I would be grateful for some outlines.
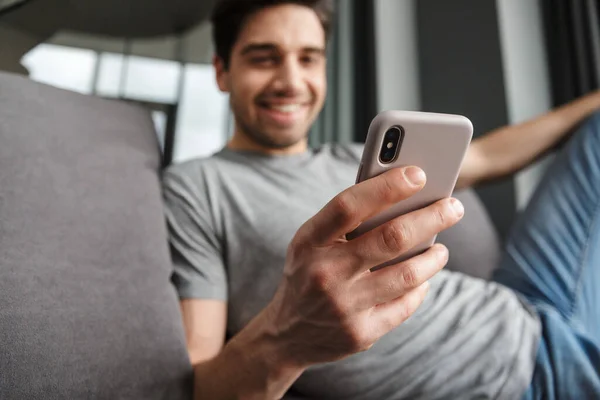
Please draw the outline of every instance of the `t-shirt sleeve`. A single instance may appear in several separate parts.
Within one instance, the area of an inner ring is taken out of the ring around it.
[[[223,260],[222,243],[215,229],[214,218],[210,212],[210,205],[207,199],[206,193],[199,193],[187,184],[183,176],[166,171],[163,176],[163,191],[166,219],[173,269],[172,280],[181,299],[202,299],[227,300],[227,282],[225,266]]]

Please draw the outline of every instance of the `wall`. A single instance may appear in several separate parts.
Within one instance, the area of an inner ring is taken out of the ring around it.
[[[0,23],[0,71],[10,72],[22,75],[28,75],[27,70],[22,66],[20,62],[23,55],[38,44],[39,40],[38,38],[4,23]]]
[[[405,110],[420,110],[421,106],[419,83],[419,67],[416,34],[415,0],[376,0],[375,7],[376,52],[377,56],[376,65],[377,69],[378,101],[378,110],[400,109]]]
[[[511,123],[519,123],[549,109],[549,90],[540,11],[538,1],[506,0],[489,1],[473,0],[454,0],[450,2],[435,0],[375,0],[377,23],[378,110],[390,108],[466,114],[474,123],[476,137],[496,128]],[[503,237],[507,234],[518,210],[526,205],[548,159],[509,179],[480,188],[478,192],[486,205],[499,232]]]
[[[416,9],[421,82],[422,109],[429,111],[461,114],[470,118],[473,123],[476,137],[508,123],[508,116],[505,91],[502,57],[500,49],[499,29],[495,2],[476,0],[457,0],[442,2],[435,0],[418,0]],[[477,189],[489,212],[502,238],[506,235],[515,214],[515,195],[513,179],[507,179]]]
[[[534,117],[547,111],[551,108],[551,90],[547,59],[543,34],[543,25],[541,11],[538,3],[534,1],[512,0],[496,0],[498,11],[504,75],[507,98],[509,123],[519,123]],[[537,185],[542,174],[553,157],[549,156],[517,175],[516,180],[516,201],[518,210],[525,207]]]

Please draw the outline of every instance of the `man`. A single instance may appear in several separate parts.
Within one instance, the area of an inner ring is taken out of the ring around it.
[[[522,398],[584,398],[600,394],[597,364],[600,356],[599,297],[594,290],[600,278],[600,256],[592,243],[600,238],[598,206],[600,169],[598,117],[590,120],[570,141],[513,233],[496,282],[489,282],[442,270],[449,256],[445,247],[437,244],[422,255],[371,273],[370,268],[398,256],[422,240],[458,223],[464,211],[457,199],[445,199],[425,209],[402,216],[350,242],[344,236],[362,220],[419,191],[427,177],[416,167],[395,170],[353,186],[361,149],[356,146],[325,146],[319,149],[307,149],[307,134],[326,98],[325,47],[332,14],[331,1],[317,0],[223,0],[214,11],[215,66],[218,86],[230,95],[236,130],[226,147],[211,157],[174,166],[165,173],[165,196],[175,272],[173,279],[179,291],[190,356],[196,370],[196,399],[275,399],[280,398],[377,399]],[[600,107],[600,94],[594,94],[525,124],[504,128],[472,143],[459,178],[461,188],[516,172],[562,139],[576,125]]]

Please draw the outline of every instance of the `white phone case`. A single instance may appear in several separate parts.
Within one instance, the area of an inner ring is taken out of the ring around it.
[[[471,121],[464,116],[434,113],[403,111],[385,111],[378,114],[370,125],[356,181],[357,183],[376,176],[391,168],[414,165],[423,169],[427,177],[426,185],[419,193],[396,204],[387,210],[364,222],[346,237],[350,240],[396,217],[427,206],[444,198],[450,197],[453,193],[463,160],[473,135],[473,127]],[[395,160],[388,164],[382,163],[380,159],[380,152],[386,132],[393,127],[400,127],[403,131],[403,138]],[[421,253],[433,245],[436,235],[401,256],[376,268],[400,262]]]

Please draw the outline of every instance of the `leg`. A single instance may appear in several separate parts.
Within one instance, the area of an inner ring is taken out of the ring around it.
[[[494,279],[524,295],[537,309],[543,321],[543,336],[538,355],[538,361],[530,396],[551,399],[600,397],[600,255],[600,114],[596,114],[583,124],[569,141],[547,173],[524,213],[513,229],[500,267],[495,274]]]

